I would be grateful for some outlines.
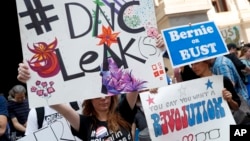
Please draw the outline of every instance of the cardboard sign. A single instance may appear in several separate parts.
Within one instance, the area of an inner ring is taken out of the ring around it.
[[[115,1],[99,0],[88,1],[84,0],[38,0],[34,1],[26,0],[16,0],[17,6],[17,12],[19,23],[24,61],[29,66],[32,78],[27,82],[27,90],[31,107],[36,107],[68,102],[77,100],[94,98],[104,96],[110,93],[115,94],[125,93],[163,86],[166,82],[162,53],[156,46],[156,38],[158,34],[153,0],[133,1],[135,0],[119,0]]]
[[[181,26],[179,26],[162,30],[163,37],[168,51],[171,63],[171,64],[174,68],[177,67],[182,66],[193,63],[209,59],[229,53],[228,52],[228,50],[222,37],[220,32],[217,27],[213,21],[209,21],[200,23]]]
[[[140,94],[141,100],[147,121],[148,127],[150,132],[150,136],[153,141],[161,141],[165,140],[176,141],[202,141],[206,140],[221,141],[229,141],[229,137],[230,131],[229,129],[231,124],[235,124],[235,122],[230,109],[227,102],[223,99],[222,95],[223,83],[223,76],[211,76],[183,82],[174,84],[167,86],[159,88],[157,94],[150,94],[149,92],[145,92]]]
[[[223,38],[226,44],[233,43],[235,43],[239,48],[241,45],[241,38],[242,40],[241,36],[240,31],[241,33],[241,29],[239,25],[234,25],[236,26],[232,26],[224,28],[220,28],[220,31]]]

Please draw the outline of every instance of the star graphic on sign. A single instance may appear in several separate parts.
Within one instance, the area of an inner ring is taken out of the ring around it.
[[[205,83],[207,86],[207,90],[209,87],[213,89],[212,84],[214,83],[212,82],[208,79],[207,83]]]
[[[148,101],[148,105],[154,104],[154,99],[149,96],[148,95],[148,99],[145,101]]]

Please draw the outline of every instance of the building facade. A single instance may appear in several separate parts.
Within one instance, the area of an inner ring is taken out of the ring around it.
[[[216,24],[220,30],[224,39],[225,39],[226,43],[233,42],[239,45],[243,42],[247,43],[250,42],[250,4],[249,0],[155,0],[155,6],[157,21],[158,26],[160,30],[170,27],[201,22],[209,20],[215,21]]]

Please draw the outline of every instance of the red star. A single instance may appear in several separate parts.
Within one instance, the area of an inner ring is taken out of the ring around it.
[[[154,104],[154,99],[152,97],[151,99],[149,95],[147,100],[149,105],[152,104]]]

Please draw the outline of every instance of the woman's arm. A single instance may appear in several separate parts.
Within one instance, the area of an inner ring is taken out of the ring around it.
[[[137,99],[139,92],[132,92],[127,94],[126,93],[126,98],[131,109],[134,109]]]
[[[7,124],[7,117],[4,115],[0,115],[0,137],[5,133]]]
[[[230,79],[229,78],[224,76],[223,79],[224,89],[222,91],[223,98],[227,101],[229,105],[232,110],[238,110],[239,106],[240,108],[241,103],[240,99],[236,91],[235,90],[233,85]]]
[[[134,138],[135,140],[136,130],[136,125],[134,121],[132,124],[131,132],[133,140]]]
[[[223,98],[226,100],[229,105],[229,107],[233,110],[238,110],[239,106],[237,102],[232,99],[232,95],[231,92],[225,89],[223,89],[222,94],[223,94]]]
[[[14,128],[15,126],[15,129],[19,130],[17,131],[25,132],[26,129],[25,126],[19,123],[16,117],[14,117],[11,119],[11,123],[12,121]]]
[[[70,124],[76,131],[79,131],[80,123],[80,117],[78,113],[70,106],[66,104],[59,104],[50,106],[52,108],[62,115]]]

